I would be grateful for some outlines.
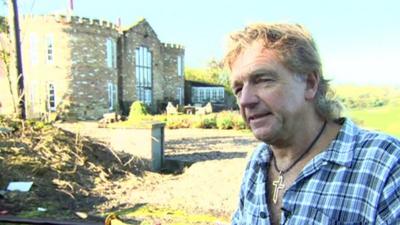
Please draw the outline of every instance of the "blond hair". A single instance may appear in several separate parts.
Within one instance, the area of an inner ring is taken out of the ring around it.
[[[225,66],[231,71],[232,65],[239,55],[250,45],[255,41],[262,41],[266,49],[273,50],[285,67],[295,73],[305,76],[315,73],[320,79],[316,96],[314,103],[318,114],[326,120],[332,120],[336,119],[340,116],[341,108],[339,103],[333,99],[333,93],[330,89],[328,80],[324,79],[322,69],[322,63],[315,43],[310,33],[302,26],[298,24],[285,24],[281,23],[275,24],[261,24],[253,24],[246,27],[242,30],[231,34],[228,52],[225,56],[224,61]]]

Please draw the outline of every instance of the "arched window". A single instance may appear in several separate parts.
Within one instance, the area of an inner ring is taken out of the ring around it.
[[[150,105],[152,101],[152,55],[148,48],[141,46],[135,50],[135,63],[136,85],[136,93],[137,99],[144,102],[145,104]]]

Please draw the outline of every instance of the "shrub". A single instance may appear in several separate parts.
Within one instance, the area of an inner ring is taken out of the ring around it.
[[[184,128],[188,128],[190,127],[190,123],[187,116],[181,115],[170,115],[167,117],[166,126],[167,128],[172,129]]]
[[[195,115],[191,117],[190,122],[191,126],[189,127],[196,128],[204,128],[204,121],[203,116],[195,116]]]
[[[143,102],[139,101],[134,101],[136,102],[133,102],[130,108],[129,116],[129,120],[134,120],[139,118],[144,117],[147,115],[148,115],[148,110],[147,112],[146,106]]]
[[[234,125],[233,118],[232,114],[228,112],[223,112],[219,114],[216,119],[216,124],[218,129],[232,129]]]
[[[237,114],[233,116],[233,120],[234,126],[233,124],[233,129],[238,130],[240,130],[247,129],[247,125],[240,114]]]
[[[157,115],[154,115],[153,118],[154,121],[165,122],[167,122],[167,115],[165,114],[161,114]]]
[[[216,128],[216,115],[214,114],[208,114],[210,115],[205,115],[203,118],[203,128]]]
[[[226,111],[218,113],[214,113],[205,115],[186,115],[182,114],[166,115],[167,114],[159,115],[153,115],[147,114],[146,115],[147,111],[139,110],[138,109],[139,113],[133,112],[134,104],[132,104],[131,111],[129,118],[126,125],[140,127],[153,122],[166,122],[166,128],[172,129],[187,128],[191,127],[191,128],[214,129],[214,128],[223,129],[234,129],[238,130],[247,129],[247,125],[243,120],[240,114],[236,112]],[[141,102],[141,106],[134,106],[142,109],[146,107]]]
[[[48,126],[50,125],[45,123],[45,122],[33,119],[27,119],[26,121],[26,125],[27,125],[33,129],[33,130],[38,131],[46,127],[47,126]]]

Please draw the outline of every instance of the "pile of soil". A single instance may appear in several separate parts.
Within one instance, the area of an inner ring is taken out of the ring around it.
[[[165,154],[168,159],[190,162],[191,166],[183,170],[181,174],[170,174],[154,173],[146,170],[144,161],[130,153],[144,148],[140,141],[145,132],[119,129],[98,128],[96,122],[66,123],[59,124],[55,127],[38,122],[14,121],[0,118],[0,127],[12,128],[13,132],[0,132],[0,190],[4,190],[10,181],[34,181],[30,192],[7,192],[0,200],[0,212],[6,210],[9,216],[34,211],[39,207],[48,209],[43,217],[76,218],[75,211],[81,211],[94,215],[129,209],[134,209],[147,204],[199,213],[205,213],[228,219],[237,205],[240,183],[249,153],[258,143],[250,133],[236,131],[191,129],[165,130]],[[28,213],[28,217],[33,215]]]
[[[33,186],[29,192],[5,192],[0,200],[0,209],[10,215],[18,214],[22,212],[35,211],[38,207],[47,209],[49,213],[55,215],[60,213],[69,218],[68,211],[96,211],[93,207],[108,201],[105,187],[111,187],[114,181],[128,177],[137,181],[141,179],[144,171],[140,166],[140,160],[125,153],[115,152],[105,145],[97,141],[40,122],[28,122],[1,118],[1,127],[8,127],[1,132],[0,143],[0,189],[5,190],[10,181],[33,181]]]

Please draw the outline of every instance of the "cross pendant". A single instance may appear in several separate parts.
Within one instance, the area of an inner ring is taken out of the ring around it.
[[[284,189],[285,187],[284,183],[283,182],[283,175],[279,175],[279,176],[278,180],[273,181],[274,190],[273,197],[273,203],[275,204],[277,203],[279,191]]]

